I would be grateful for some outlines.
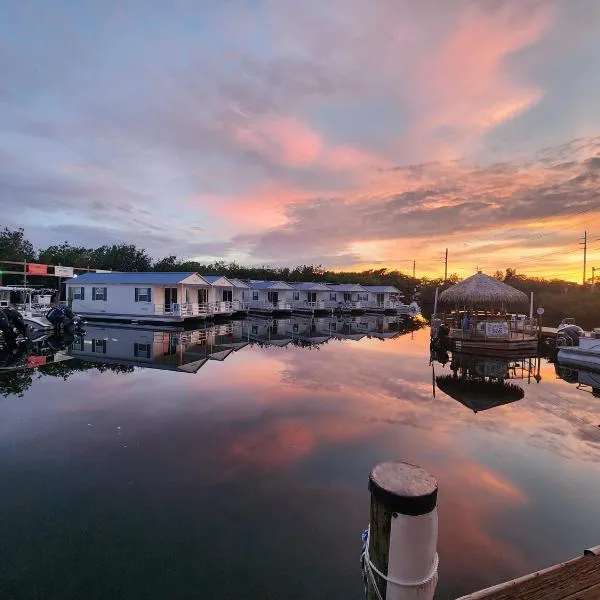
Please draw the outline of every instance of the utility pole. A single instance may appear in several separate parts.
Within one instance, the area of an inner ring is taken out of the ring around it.
[[[416,260],[413,260],[413,279],[417,278],[416,277]]]
[[[446,248],[445,251],[445,265],[444,278],[444,282],[448,281],[447,280],[448,262],[448,248]]]
[[[584,251],[583,260],[583,285],[585,286],[586,285],[587,263],[587,231],[584,231],[584,235],[580,243],[583,247],[583,253]]]

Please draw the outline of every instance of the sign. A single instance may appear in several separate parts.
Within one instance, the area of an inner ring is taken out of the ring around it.
[[[494,338],[508,337],[509,333],[509,327],[508,322],[502,321],[486,321],[486,336]]]
[[[98,273],[110,273],[113,271],[109,270],[95,269],[95,272]]]
[[[27,266],[27,271],[29,274],[44,275],[48,275],[48,266],[43,264],[29,263]]]
[[[540,307],[536,311],[538,315],[541,316],[545,313],[544,308]]]
[[[55,276],[62,277],[72,278],[74,274],[74,272],[73,267],[57,266],[54,267],[54,272]]]

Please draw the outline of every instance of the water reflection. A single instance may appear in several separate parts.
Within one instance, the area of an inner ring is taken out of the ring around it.
[[[71,369],[66,381],[29,370],[35,378],[21,398],[10,395],[0,403],[0,479],[10,482],[0,496],[0,588],[8,598],[154,597],[205,598],[363,598],[358,565],[359,536],[368,518],[367,475],[375,462],[398,458],[425,466],[440,482],[440,598],[451,598],[574,556],[599,541],[589,523],[600,521],[600,508],[588,498],[600,496],[598,399],[557,377],[554,364],[527,360],[498,364],[449,355],[445,365],[429,362],[429,332],[417,323],[360,318],[351,320],[299,319],[236,321],[197,331],[162,331],[125,328],[90,325],[83,346],[75,340],[63,367]],[[432,394],[432,368],[435,375],[509,383],[521,387],[525,397],[475,414],[437,386]]]
[[[596,397],[600,397],[600,372],[576,368],[572,366],[561,365],[556,361],[555,366],[557,376],[567,382],[575,385],[576,389],[588,392]]]

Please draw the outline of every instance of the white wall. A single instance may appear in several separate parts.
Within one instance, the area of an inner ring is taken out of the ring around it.
[[[70,295],[69,288],[85,287],[85,300],[73,299],[72,310],[76,313],[100,314],[104,313],[130,315],[149,315],[154,313],[154,304],[164,304],[164,286],[155,286],[126,284],[100,285],[88,285],[82,286],[70,282],[67,286],[67,299]],[[152,301],[148,303],[144,302],[135,302],[135,287],[150,287],[152,291]],[[107,287],[107,301],[92,300],[92,287]]]

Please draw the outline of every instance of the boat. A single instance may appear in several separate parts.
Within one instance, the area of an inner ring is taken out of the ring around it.
[[[588,334],[576,335],[576,331],[571,330],[568,335],[564,332],[557,334],[557,346],[558,350],[557,359],[559,364],[566,365],[581,366],[600,370],[600,328],[597,328]],[[577,327],[576,325],[570,324],[569,327]]]
[[[481,355],[485,354],[493,356],[508,354],[535,353],[538,345],[537,324],[532,315],[532,303],[529,316],[508,313],[507,308],[514,305],[527,304],[529,299],[526,294],[501,281],[479,272],[443,291],[439,296],[439,303],[451,307],[448,312],[437,312],[438,295],[436,290],[436,304],[432,321],[432,349],[439,348]]]

